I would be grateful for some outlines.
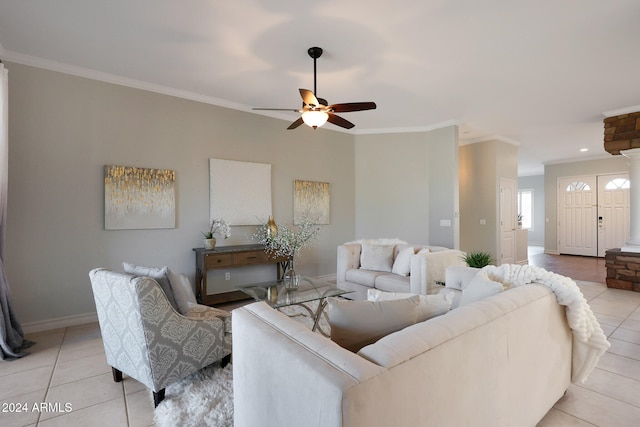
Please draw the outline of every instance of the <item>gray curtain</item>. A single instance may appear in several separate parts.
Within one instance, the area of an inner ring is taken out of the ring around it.
[[[22,328],[16,318],[12,305],[10,292],[4,268],[5,243],[7,208],[8,152],[8,71],[0,61],[0,76],[1,80],[0,91],[0,359],[5,360],[10,360],[29,354],[23,350],[34,343],[24,339]]]

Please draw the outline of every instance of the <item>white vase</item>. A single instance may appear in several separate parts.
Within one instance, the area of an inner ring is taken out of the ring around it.
[[[210,250],[214,249],[216,244],[216,238],[212,238],[208,239],[205,239],[203,240],[205,249]]]

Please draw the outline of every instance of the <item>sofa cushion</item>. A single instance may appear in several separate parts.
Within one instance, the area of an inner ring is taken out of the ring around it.
[[[168,276],[168,269],[166,266],[162,267],[148,267],[140,266],[127,262],[123,262],[123,266],[125,273],[131,274],[137,276],[143,276],[150,277],[158,283],[164,292],[171,306],[178,312],[181,312],[175,300],[174,296]]]
[[[392,272],[393,260],[394,245],[382,245],[366,244],[362,244],[360,263],[360,268],[370,270],[383,271]]]
[[[328,317],[331,330],[331,339],[342,347],[355,353],[361,348],[378,340],[386,335],[416,323],[419,300],[418,295],[410,298],[386,301],[352,301],[333,297],[328,299]]]
[[[397,255],[393,263],[392,269],[392,273],[404,276],[408,276],[410,273],[411,256],[414,255],[414,247],[405,247],[400,250]]]
[[[410,292],[410,277],[402,276],[394,274],[383,274],[376,277],[374,287],[383,291],[392,292]]]
[[[434,317],[447,313],[450,309],[455,295],[453,291],[435,295],[419,295],[411,293],[400,293],[386,292],[375,289],[369,289],[367,297],[369,301],[383,301],[410,298],[414,296],[419,296],[419,302],[417,314],[417,322],[421,322]]]
[[[462,294],[459,306],[461,307],[474,302],[502,292],[504,288],[502,284],[491,280],[481,275],[476,274],[474,278],[469,283],[462,292]]]
[[[376,278],[382,275],[389,275],[388,273],[384,272],[370,270],[356,269],[350,269],[345,273],[345,277],[346,281],[370,287],[374,287]]]

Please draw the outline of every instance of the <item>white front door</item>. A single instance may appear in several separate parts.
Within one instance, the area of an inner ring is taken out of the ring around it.
[[[596,176],[581,176],[579,177],[568,177],[558,178],[558,223],[559,253],[576,255],[597,256],[597,230]]]
[[[606,250],[614,248],[621,248],[629,238],[630,228],[630,212],[629,207],[630,203],[629,194],[629,174],[604,175],[598,176],[598,257],[604,257]]]
[[[499,252],[500,256],[499,264],[511,264],[515,263],[515,233],[517,220],[516,209],[516,184],[515,180],[500,178],[500,236],[501,236]]]

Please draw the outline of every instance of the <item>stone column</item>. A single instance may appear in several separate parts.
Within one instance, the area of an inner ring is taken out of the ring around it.
[[[634,148],[619,152],[630,160],[630,168],[629,172],[630,180],[630,240],[626,242],[624,246],[621,250],[624,252],[640,252],[640,148]]]

